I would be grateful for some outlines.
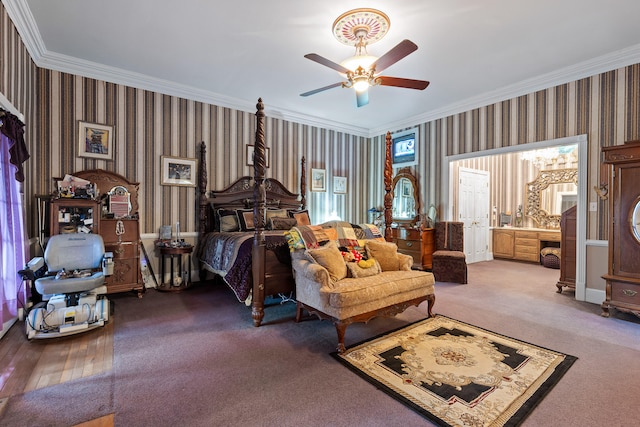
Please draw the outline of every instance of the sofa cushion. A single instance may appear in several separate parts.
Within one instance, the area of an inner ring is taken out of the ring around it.
[[[399,270],[399,263],[397,255],[397,245],[391,242],[367,241],[365,247],[368,256],[376,259],[379,263],[382,271],[395,271]]]
[[[344,308],[368,303],[379,300],[387,300],[396,295],[407,293],[414,291],[424,291],[424,295],[430,294],[434,294],[434,279],[433,274],[421,271],[411,270],[407,271],[383,272],[379,274],[367,277],[355,278],[346,278],[335,283],[335,287],[328,292],[329,304],[335,308]]]
[[[308,249],[307,254],[311,256],[313,260],[319,264],[327,270],[332,281],[336,282],[347,277],[347,267],[341,253],[335,243],[331,241],[325,245],[317,249]]]
[[[365,261],[361,260],[360,262],[347,262],[346,264],[348,271],[348,277],[355,278],[367,277],[375,275],[381,273],[380,265],[376,259],[372,259]],[[369,263],[373,264],[367,268],[362,266],[367,264]]]

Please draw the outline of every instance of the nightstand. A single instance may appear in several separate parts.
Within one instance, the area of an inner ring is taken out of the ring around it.
[[[163,283],[158,286],[158,290],[174,292],[181,291],[191,286],[191,254],[193,250],[193,246],[166,247],[159,247],[161,258],[161,280]],[[166,259],[169,258],[170,268],[170,278],[168,282],[164,283],[166,268]],[[186,267],[183,263],[183,255],[186,255],[188,260]],[[176,272],[179,279],[180,280],[176,280]],[[181,274],[186,271],[186,275]]]

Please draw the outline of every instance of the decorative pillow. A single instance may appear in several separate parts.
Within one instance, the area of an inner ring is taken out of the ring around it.
[[[289,217],[294,218],[297,220],[297,224],[300,225],[311,225],[311,223],[309,215],[308,210],[288,210],[287,212]]]
[[[244,231],[255,230],[254,217],[254,213],[252,209],[236,209],[236,213],[238,220],[240,231]]]
[[[380,264],[374,259],[369,259],[366,263],[370,262],[371,266],[364,268],[359,265],[366,262],[365,261],[357,262],[350,262],[346,263],[348,271],[348,277],[359,278],[372,276],[380,273],[381,271]]]
[[[234,210],[218,209],[216,213],[218,221],[218,227],[219,231],[224,232],[230,232],[239,231],[238,219]]]
[[[297,222],[295,218],[272,217],[269,221],[269,226],[271,230],[288,230],[297,225]]]
[[[288,217],[287,210],[285,209],[268,208],[266,211],[266,224],[270,224],[270,219],[274,217],[286,218]]]
[[[372,240],[373,241],[366,241],[365,248],[369,258],[375,258],[379,263],[382,271],[399,271],[399,263],[397,255],[397,245],[391,242],[383,242]]]
[[[327,270],[332,281],[336,282],[347,277],[347,267],[339,250],[335,242],[330,241],[325,245],[317,249],[308,249],[307,252],[316,262]]]
[[[297,249],[306,249],[305,244],[302,238],[299,233],[296,229],[291,229],[283,234],[287,240],[288,245],[291,252],[293,252]]]

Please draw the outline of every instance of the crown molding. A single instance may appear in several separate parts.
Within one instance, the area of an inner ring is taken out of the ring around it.
[[[546,89],[634,64],[640,63],[640,43],[605,55],[526,80],[464,100],[458,103],[454,103],[439,109],[424,113],[371,130],[369,136],[372,137],[384,134],[390,129],[402,129],[468,111],[541,90]]]
[[[327,120],[285,109],[267,108],[266,112],[272,117],[293,122],[370,138],[384,134],[388,131],[403,129],[506,100],[630,65],[640,63],[640,44],[633,46],[539,76],[529,79],[440,108],[371,129],[353,126],[345,123]],[[2,0],[7,11],[35,64],[39,67],[128,86],[252,113],[255,109],[255,101],[243,100],[153,77],[68,56],[47,51],[26,0]]]

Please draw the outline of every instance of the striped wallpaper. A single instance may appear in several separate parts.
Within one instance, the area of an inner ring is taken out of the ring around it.
[[[245,160],[245,146],[254,142],[255,111],[245,112],[40,68],[34,65],[4,8],[0,6],[0,90],[25,115],[27,123],[27,141],[32,157],[26,164],[25,194],[28,208],[32,208],[34,195],[51,192],[53,184],[51,178],[83,169],[100,168],[116,172],[140,183],[141,233],[156,233],[160,225],[180,222],[184,231],[196,231],[195,188],[161,186],[160,155],[196,158],[198,144],[204,140],[208,148],[209,185],[211,189],[222,189],[238,177],[253,173]],[[422,206],[438,205],[443,198],[441,176],[446,156],[468,153],[582,134],[588,136],[588,189],[599,183],[600,147],[621,144],[626,140],[640,139],[640,63],[417,125],[420,133],[420,162],[415,169],[421,189]],[[268,176],[281,180],[290,190],[299,191],[300,158],[305,155],[308,168],[327,169],[327,191],[306,194],[313,222],[323,222],[331,211],[352,222],[364,222],[368,208],[383,205],[384,135],[367,138],[267,117],[266,144],[271,149]],[[77,158],[77,125],[80,120],[115,126],[114,161]],[[605,236],[606,206],[590,190],[589,201],[599,201],[598,213],[588,217],[588,239],[599,239]],[[347,195],[333,195],[331,176],[347,176]],[[30,234],[35,234],[33,213],[30,218]]]

